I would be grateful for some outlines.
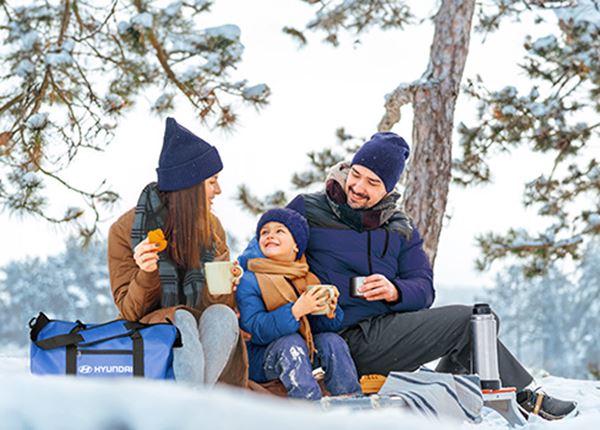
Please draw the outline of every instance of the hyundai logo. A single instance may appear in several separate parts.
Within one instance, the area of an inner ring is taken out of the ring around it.
[[[93,367],[89,365],[83,365],[79,367],[79,373],[82,374],[89,374],[93,372]]]

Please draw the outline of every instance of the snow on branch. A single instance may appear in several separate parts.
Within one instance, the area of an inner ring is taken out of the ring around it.
[[[389,29],[402,28],[406,25],[412,23],[413,17],[405,0],[337,0],[324,2],[319,0],[313,1],[302,0],[317,8],[314,18],[306,24],[306,30],[325,33],[324,41],[335,46],[339,46],[341,33],[346,32],[356,37],[371,28]],[[298,40],[303,46],[307,39],[303,31],[290,27],[284,27],[283,31]]]
[[[0,7],[0,37],[5,48],[0,56],[0,68],[6,72],[0,79],[0,166],[5,173],[0,182],[0,208],[22,214],[29,213],[55,223],[73,223],[83,236],[93,236],[102,210],[118,200],[118,195],[102,181],[93,191],[85,190],[65,179],[62,173],[83,150],[102,151],[109,144],[122,117],[149,90],[159,88],[162,92],[150,107],[153,111],[163,114],[174,108],[179,95],[196,110],[199,120],[230,128],[237,119],[237,108],[241,103],[261,107],[269,101],[270,91],[266,84],[251,84],[242,79],[233,80],[230,75],[241,60],[244,49],[239,27],[230,24],[200,29],[195,18],[199,14],[208,12],[212,2],[207,0],[175,1],[164,7],[157,1],[134,0],[127,2],[108,0],[92,2],[62,1],[52,1],[14,7],[3,1]],[[69,190],[78,202],[67,201],[64,208],[53,208],[45,189],[48,182],[54,182]],[[39,179],[34,182],[24,180],[33,173]],[[81,207],[86,210],[69,211],[67,207]]]
[[[379,123],[378,128],[379,131],[390,131],[394,125],[401,121],[401,107],[407,104],[412,104],[413,102],[415,93],[420,89],[424,89],[428,87],[432,87],[436,85],[434,81],[429,81],[421,79],[413,82],[400,84],[395,90],[385,96],[385,113]]]

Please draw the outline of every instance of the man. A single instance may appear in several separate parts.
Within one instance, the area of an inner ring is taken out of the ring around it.
[[[408,218],[396,205],[401,195],[394,191],[409,155],[409,147],[403,138],[393,132],[377,133],[359,149],[350,163],[341,163],[333,167],[327,179],[325,192],[298,195],[288,206],[306,216],[310,227],[310,238],[306,254],[311,269],[323,283],[336,285],[340,291],[339,301],[345,315],[341,334],[348,344],[360,375],[376,373],[386,375],[391,371],[411,371],[428,362],[440,358],[437,371],[449,373],[465,373],[470,371],[471,346],[469,325],[472,308],[465,306],[448,306],[430,309],[435,296],[431,266],[423,250],[420,234]],[[500,375],[504,386],[515,386],[518,391],[518,401],[526,411],[533,412],[537,401],[541,403],[540,416],[549,419],[562,418],[575,409],[575,404],[552,398],[538,391],[530,390],[534,379],[499,341],[498,348]],[[351,279],[358,276],[367,276],[361,289],[362,297],[351,297],[350,292]]]

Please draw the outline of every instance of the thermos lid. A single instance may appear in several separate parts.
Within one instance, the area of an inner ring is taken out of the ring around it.
[[[491,314],[491,310],[490,306],[486,303],[478,303],[473,306],[473,315]]]

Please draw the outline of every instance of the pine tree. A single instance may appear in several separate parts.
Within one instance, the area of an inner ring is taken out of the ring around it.
[[[471,29],[471,23],[475,7],[475,0],[443,0],[434,18],[435,32],[431,48],[429,64],[421,78],[410,83],[402,83],[386,96],[385,114],[377,127],[378,131],[389,131],[400,119],[400,108],[407,103],[413,104],[414,115],[411,162],[405,175],[406,185],[405,207],[424,237],[424,248],[430,259],[434,263],[446,205],[450,178],[451,154],[451,137],[454,119],[454,108],[467,56]],[[332,1],[305,0],[317,9],[315,19],[308,23],[304,31],[287,27],[283,30],[305,44],[305,31],[326,32],[325,41],[337,46],[340,32],[348,32],[357,38],[370,28],[401,29],[415,20],[406,2],[401,0]],[[342,152],[329,147],[320,153],[310,153],[311,171],[298,175],[294,175],[293,184],[296,188],[304,188],[323,178],[333,163],[347,157],[350,148],[342,145]],[[260,208],[260,203],[252,207],[246,203],[258,202],[245,187],[240,189],[240,200],[253,210]],[[337,134],[342,144],[350,138],[341,128]],[[426,159],[436,159],[435,165],[425,162]]]
[[[573,292],[581,298],[582,305],[577,311],[579,316],[583,316],[585,326],[580,339],[584,344],[586,349],[585,358],[588,369],[596,379],[600,379],[600,373],[595,374],[594,369],[598,370],[600,363],[600,340],[596,328],[600,326],[600,240],[596,239],[587,246],[582,260],[580,266],[578,284],[578,288]]]
[[[268,100],[269,88],[263,84],[251,86],[246,80],[232,80],[229,74],[240,61],[243,51],[238,27],[232,24],[200,29],[196,20],[210,11],[212,0],[176,1],[165,7],[153,0],[106,0],[97,2],[65,1],[34,2],[26,6],[12,6],[10,1],[0,1],[0,38],[3,46],[0,59],[0,207],[21,214],[32,214],[53,223],[71,223],[77,226],[81,235],[89,239],[94,233],[103,208],[112,206],[120,196],[103,182],[94,191],[85,190],[63,176],[64,169],[76,160],[81,151],[102,151],[110,141],[119,122],[140,96],[152,90],[161,94],[150,108],[160,114],[170,111],[179,99],[193,106],[200,120],[221,127],[230,127],[236,120],[236,104],[243,102],[256,106],[264,105]],[[48,213],[48,197],[44,188],[50,183],[58,183],[83,200],[83,206],[65,205],[63,214]],[[84,219],[87,210],[92,216]]]
[[[490,290],[485,298],[489,302],[500,317],[500,338],[527,366],[546,370],[555,375],[583,378],[592,376],[600,361],[600,335],[596,328],[600,322],[600,244],[597,240],[586,246],[580,266],[573,272],[563,272],[556,267],[550,268],[544,275],[533,278],[526,276],[520,264],[511,265],[497,276],[494,288]]]
[[[578,258],[585,237],[600,233],[600,212],[598,198],[600,183],[599,166],[593,150],[598,141],[600,80],[599,41],[600,3],[596,0],[565,1],[561,0],[503,0],[482,4],[466,1],[442,1],[435,17],[435,32],[428,69],[418,81],[401,84],[386,97],[385,114],[378,126],[378,130],[388,130],[400,120],[400,107],[411,102],[416,113],[411,143],[413,149],[405,180],[404,207],[425,237],[424,246],[433,264],[446,206],[449,180],[464,186],[489,182],[492,176],[489,159],[494,154],[527,144],[532,152],[555,153],[555,164],[551,171],[540,175],[525,186],[525,205],[538,205],[540,216],[556,218],[546,231],[535,234],[513,227],[506,235],[483,234],[477,238],[483,254],[477,265],[483,271],[495,260],[511,254],[528,260],[524,268],[528,275],[543,274],[553,262],[568,256]],[[556,34],[534,40],[528,38],[524,43],[529,52],[522,66],[534,86],[519,96],[517,89],[509,86],[499,91],[485,90],[481,78],[468,80],[466,85],[459,87],[467,55],[473,13],[478,17],[475,30],[484,34],[499,29],[504,20],[533,16],[536,21],[556,22]],[[348,32],[356,37],[372,28],[399,29],[419,21],[410,11],[406,2],[400,0],[334,1],[305,0],[317,9],[315,17],[304,29],[284,28],[285,32],[307,44],[309,31],[323,32],[327,42],[338,46],[341,32]],[[351,150],[346,144],[352,137],[342,128],[338,132],[338,144],[310,154],[310,170],[293,176],[292,188],[303,190],[322,180],[333,163],[348,157]],[[479,122],[472,125],[458,124],[461,152],[457,158],[451,154],[454,106],[459,91],[479,100]],[[274,193],[264,203],[243,186],[239,192],[242,203],[256,211],[286,200],[283,192]],[[580,200],[586,204],[580,211],[577,205]]]
[[[504,234],[485,233],[477,238],[483,254],[477,264],[484,271],[495,260],[513,255],[525,260],[524,269],[529,276],[541,274],[551,268],[554,262],[568,257],[578,259],[587,239],[600,233],[600,168],[597,148],[599,143],[600,116],[600,4],[597,0],[581,0],[576,6],[557,9],[553,18],[558,21],[556,32],[534,40],[529,36],[524,44],[527,54],[520,66],[531,82],[531,87],[519,90],[511,85],[498,90],[488,90],[480,78],[468,82],[465,91],[478,100],[478,123],[471,125],[459,124],[461,155],[455,162],[455,180],[463,185],[490,182],[492,173],[488,163],[490,157],[500,152],[509,152],[518,147],[526,146],[533,152],[548,154],[554,161],[551,168],[544,172],[531,172],[532,180],[525,185],[523,199],[525,206],[534,206],[547,227],[534,233],[514,227]],[[522,13],[519,7],[523,1],[501,2],[507,7],[499,8],[495,16],[482,23],[495,28],[501,16]]]

